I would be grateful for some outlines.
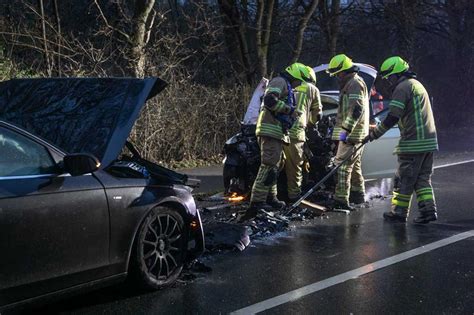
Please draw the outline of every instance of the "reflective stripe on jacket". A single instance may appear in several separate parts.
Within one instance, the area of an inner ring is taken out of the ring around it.
[[[349,134],[347,140],[348,142],[355,143],[361,142],[368,134],[369,130],[369,100],[367,88],[365,83],[361,77],[355,73],[347,75],[347,76],[342,84],[343,87],[340,92],[339,103],[336,122],[332,137],[333,140],[339,140],[339,135],[344,128]]]
[[[434,118],[428,93],[422,84],[414,78],[410,78],[403,76],[398,82],[392,94],[391,101],[389,105],[389,113],[394,116],[399,118],[398,124],[400,131],[400,138],[399,143],[396,147],[394,153],[419,153],[437,151],[438,147],[437,135]],[[383,124],[378,124],[376,133],[382,134],[387,131]]]
[[[269,93],[277,95],[279,100],[275,106],[271,110],[265,106],[262,101],[261,110],[257,121],[256,132],[256,136],[265,136],[281,140],[286,143],[289,143],[288,131],[284,132],[281,123],[275,118],[275,114],[280,113],[285,113],[288,109],[288,105],[286,105],[288,94],[288,89],[286,80],[281,77],[274,77],[269,83],[265,92],[264,97]]]
[[[306,141],[305,133],[305,129],[308,123],[315,124],[320,116],[322,115],[322,105],[318,88],[312,84],[304,82],[299,86],[295,88],[296,102],[297,103],[296,110],[300,111],[302,114],[290,130],[289,133],[290,138],[299,141]]]

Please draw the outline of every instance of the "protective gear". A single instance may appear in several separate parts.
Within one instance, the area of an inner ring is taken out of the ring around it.
[[[390,75],[395,74],[400,74],[406,72],[409,68],[409,64],[400,57],[398,56],[394,56],[387,59],[382,63],[379,74],[384,79],[388,78]]]
[[[311,80],[306,82],[308,82],[311,83],[315,85],[317,80],[316,75],[314,69],[308,66],[307,66]]]
[[[374,130],[371,130],[367,136],[363,139],[362,143],[366,144],[367,143],[375,140],[378,138],[375,135]]]
[[[332,140],[339,141],[339,134],[345,129],[349,134],[347,141],[351,143],[360,143],[369,134],[369,98],[366,85],[362,78],[356,73],[350,73],[343,80],[339,98],[339,103],[336,121],[332,136]]]
[[[312,84],[302,83],[301,85],[295,88],[296,110],[302,113],[301,115],[290,130],[289,133],[291,140],[306,141],[305,130],[308,123],[315,125],[318,122],[320,117],[322,114],[322,105],[318,88]]]
[[[357,191],[352,191],[350,192],[349,201],[351,203],[357,204],[361,204],[365,203],[365,195],[363,192]]]
[[[350,205],[347,201],[339,200],[340,199],[335,199],[334,198],[333,203],[330,207],[333,209],[339,209],[353,211],[356,209]]]
[[[436,214],[436,206],[431,180],[433,161],[433,152],[425,152],[427,153],[409,154],[398,154],[398,168],[395,175],[392,203],[392,211],[402,216],[407,216],[410,208],[411,198],[414,191],[416,192],[420,217],[432,217],[432,214]]]
[[[398,154],[398,168],[395,176],[392,203],[392,212],[406,219],[410,207],[410,203],[413,192],[416,193],[420,215],[414,222],[421,223],[427,223],[436,219],[436,205],[431,180],[433,165],[433,151],[438,151],[437,133],[428,93],[421,83],[411,74],[407,75],[408,66],[400,57],[393,57],[386,60],[382,66],[385,71],[385,77],[391,74],[406,72],[398,80],[392,95],[387,118],[377,126],[368,137],[380,138],[390,127],[397,120],[400,131],[400,138],[399,143],[396,147],[394,153]],[[387,219],[393,219],[388,215],[383,215]]]
[[[304,160],[303,152],[304,141],[299,141],[298,139],[290,138],[290,144],[283,147],[285,155],[285,165],[284,165],[287,181],[287,190],[289,198],[293,198],[299,196],[301,193],[301,188],[303,177],[303,173],[302,168]]]
[[[251,199],[251,203],[265,202],[269,196],[271,200],[277,193],[277,176],[279,171],[279,167],[282,163],[283,156],[282,151],[283,142],[274,138],[263,136],[258,136],[258,141],[260,149],[261,159],[261,164],[252,188]]]
[[[333,76],[340,72],[345,71],[350,69],[354,66],[352,60],[344,54],[340,54],[335,56],[330,60],[330,62],[328,68],[326,71],[331,76]]]
[[[389,113],[384,121],[377,125],[373,132],[376,138],[381,137],[384,133],[390,129],[390,125],[396,121],[398,122],[400,130],[400,139],[398,144],[395,149],[394,153],[408,154],[429,152],[438,150],[438,143],[435,122],[428,93],[421,83],[414,78],[402,76],[398,81],[398,83],[393,92],[389,106]]]
[[[266,176],[263,181],[264,185],[269,186],[274,182],[277,180],[278,172],[278,168],[276,167],[272,167],[274,168],[270,168],[268,172],[267,171]]]
[[[319,90],[312,84],[308,83],[303,83],[294,89],[297,101],[297,111],[302,113],[289,132],[290,138],[290,143],[288,146],[284,146],[284,151],[286,159],[284,167],[287,179],[288,196],[290,199],[295,198],[300,196],[303,177],[304,148],[304,144],[306,140],[306,132],[305,130],[308,123],[314,124],[319,120],[318,118],[322,113],[322,104],[320,98]]]
[[[402,214],[399,214],[391,211],[389,212],[384,212],[383,215],[384,219],[385,219],[390,222],[394,222],[405,223],[407,222],[407,216]]]
[[[379,123],[377,127],[373,129],[369,132],[369,140],[372,141],[379,138],[381,136],[388,130],[390,129],[398,123],[399,119],[400,118],[393,115],[390,111],[384,121]]]
[[[426,224],[432,221],[436,221],[437,220],[437,216],[436,212],[432,212],[428,213],[424,212],[426,213],[420,213],[420,215],[414,219],[414,223],[421,224]]]
[[[302,81],[311,82],[312,78],[309,70],[308,67],[301,63],[293,63],[292,65],[288,66],[285,70],[289,75],[297,80]]]
[[[339,134],[339,141],[347,142],[346,141],[348,136],[348,132],[346,130],[342,130]]]
[[[286,105],[290,107],[290,111],[289,114],[279,113],[275,114],[276,119],[281,123],[283,130],[285,133],[292,127],[294,123],[298,118],[298,114],[295,109],[296,109],[296,102],[291,83],[287,80],[286,79],[288,94]]]
[[[341,137],[347,141],[339,141],[338,148],[335,159],[335,164],[338,165],[346,158],[354,152],[355,144],[362,142],[369,132],[369,99],[366,85],[362,78],[356,73],[352,73],[345,76],[342,82],[342,87],[339,98],[339,104],[335,127],[333,131],[332,139],[338,141]],[[364,179],[362,173],[361,163],[362,149],[348,161],[337,170],[337,182],[335,192],[335,199],[344,203],[348,203],[351,190],[365,192]]]
[[[273,138],[284,142],[285,143],[289,143],[289,137],[287,131],[288,127],[283,125],[282,121],[276,118],[278,114],[282,114],[288,118],[294,108],[294,100],[288,105],[288,101],[293,99],[293,94],[286,79],[280,76],[279,76],[272,79],[269,83],[265,92],[263,104],[257,121],[256,134],[259,138],[263,136]]]
[[[337,171],[337,179],[334,199],[343,203],[349,203],[349,199],[350,191],[357,191],[363,194],[365,193],[364,178],[362,174],[361,159],[363,148],[357,152],[358,153],[341,166]],[[344,159],[353,154],[355,147],[353,144],[344,142],[339,142],[334,164],[337,165],[341,164]]]
[[[271,196],[267,197],[267,205],[271,206],[272,208],[272,210],[277,211],[283,210],[286,206],[285,202],[278,200],[276,196]]]

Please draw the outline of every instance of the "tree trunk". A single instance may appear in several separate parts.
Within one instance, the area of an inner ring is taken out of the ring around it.
[[[267,76],[268,72],[268,51],[269,45],[272,26],[273,12],[275,1],[273,0],[258,0],[256,28],[257,28],[256,38],[258,70],[259,77]]]
[[[223,17],[224,26],[231,32],[225,32],[225,37],[229,53],[232,55],[236,55],[238,62],[238,71],[244,76],[246,83],[252,83],[253,79],[253,72],[250,66],[250,58],[246,33],[246,25],[240,16],[235,0],[218,0],[219,9]]]
[[[319,2],[319,0],[311,0],[310,6],[309,7],[305,9],[305,13],[304,14],[301,18],[298,24],[298,29],[296,33],[296,41],[295,46],[293,50],[292,63],[297,62],[301,54],[303,44],[304,34],[305,31],[307,27],[309,21],[311,17],[314,13],[315,12]]]
[[[131,46],[130,53],[130,66],[134,76],[140,78],[144,77],[145,73],[145,69],[146,57],[144,49],[147,43],[147,32],[151,25],[147,25],[151,13],[156,0],[136,0],[135,2],[134,13],[132,19],[132,28],[130,36],[130,42]]]
[[[43,0],[38,0],[39,8],[40,8],[41,22],[41,28],[43,43],[43,49],[47,72],[48,76],[52,76],[52,71],[51,67],[50,56],[48,48],[47,38],[46,31],[46,24],[45,20],[44,7]]]
[[[58,3],[57,0],[53,0],[54,11],[56,23],[57,37],[56,41],[57,43],[57,56],[56,67],[57,77],[61,77],[62,73],[61,72],[61,48],[62,42],[61,44],[62,39],[61,28],[61,23],[60,19]]]
[[[453,86],[455,90],[453,94],[459,96],[455,106],[461,108],[455,112],[464,112],[464,108],[469,108],[469,104],[474,96],[473,88],[471,88],[473,84],[474,68],[473,64],[474,62],[474,3],[466,0],[453,0],[446,3],[446,9],[448,16],[450,36],[453,48],[450,59],[452,60],[450,68],[455,82]]]
[[[337,44],[340,28],[340,17],[341,11],[340,7],[341,5],[340,0],[335,0],[331,1],[325,0],[320,1],[321,21],[321,28],[323,29],[326,39],[326,44],[328,52],[331,57],[335,55],[337,50]]]
[[[415,44],[416,26],[418,18],[421,13],[419,7],[419,0],[398,0],[398,5],[394,8],[393,13],[397,20],[397,37],[398,41],[397,48],[399,54],[406,59],[409,63],[413,61],[414,52]]]
[[[340,0],[333,0],[332,2],[331,17],[329,21],[329,50],[332,56],[336,55],[337,44],[340,28],[340,9],[341,3],[340,5]]]

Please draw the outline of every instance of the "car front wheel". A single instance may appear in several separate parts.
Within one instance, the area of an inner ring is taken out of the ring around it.
[[[138,232],[135,244],[134,255],[134,261],[132,267],[134,267],[135,280],[138,280],[139,284],[146,289],[158,289],[174,282],[181,272],[185,260],[187,243],[185,226],[184,221],[181,215],[177,210],[166,207],[156,207],[147,215]]]

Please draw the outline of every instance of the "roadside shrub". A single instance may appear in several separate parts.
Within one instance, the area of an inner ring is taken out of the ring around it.
[[[141,154],[146,158],[173,167],[192,167],[221,161],[223,145],[229,137],[239,131],[241,121],[245,112],[252,91],[251,87],[243,86],[223,87],[209,87],[190,82],[182,81],[166,87],[164,91],[146,104],[132,132],[131,138],[141,150]]]

